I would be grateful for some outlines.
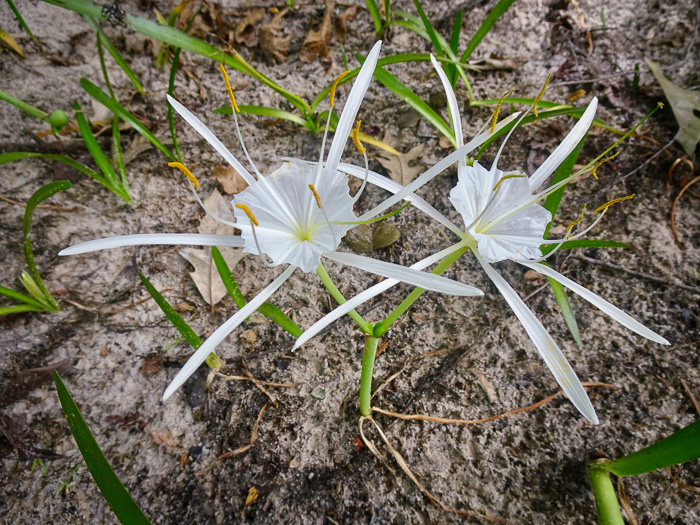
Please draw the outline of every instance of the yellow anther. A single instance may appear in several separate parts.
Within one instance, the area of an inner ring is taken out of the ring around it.
[[[223,76],[231,103],[232,106],[237,113],[240,113],[240,110],[237,104],[230,84],[230,80],[228,75],[223,64],[220,64],[220,70]]]
[[[337,87],[340,82],[349,72],[350,71],[345,71],[342,73],[336,78],[331,87],[329,103],[330,104],[330,108],[333,108],[335,96],[335,94]]]
[[[195,187],[199,187],[199,182],[190,171],[189,169],[179,162],[171,162],[167,165],[172,168],[176,168],[186,175],[189,180],[193,183]]]
[[[586,204],[584,204],[580,217],[576,220],[569,224],[566,231],[565,237],[568,237],[571,230],[578,224],[583,220],[584,215],[586,208]]]
[[[664,107],[664,103],[662,102],[658,102],[657,105],[659,109],[663,109]]]
[[[500,108],[506,96],[514,91],[514,89],[503,94],[498,103],[493,115],[493,119],[491,128],[490,133],[493,133],[496,127],[497,121],[498,123],[498,119]]]
[[[259,226],[259,222],[258,221],[255,217],[252,212],[247,206],[243,204],[238,203],[234,206],[239,209],[243,210],[250,220],[255,226]]]
[[[527,175],[521,174],[508,174],[501,178],[494,187],[492,191],[496,191],[501,184],[503,182],[508,179],[515,178],[520,178],[527,177]]]
[[[596,178],[594,179],[598,179],[598,177],[596,171],[600,166],[606,162],[615,158],[619,153],[619,151],[609,157],[605,158],[598,163],[596,165],[592,170],[592,175]]]
[[[316,201],[318,208],[320,209],[322,208],[321,201],[320,197],[313,184],[309,184],[308,186],[309,188],[312,192]]]
[[[366,149],[359,139],[359,131],[361,122],[359,119],[355,128],[353,128],[352,135],[352,139],[359,152],[363,155],[366,151]]]
[[[595,210],[595,213],[606,210],[609,207],[614,204],[627,200],[632,199],[635,195],[636,194],[632,194],[627,196],[614,199],[606,203],[599,207]]]
[[[544,85],[538,94],[533,105],[533,112],[536,118],[537,116],[538,118],[538,111],[537,106],[541,99],[551,78],[551,74],[549,74],[546,80]]]

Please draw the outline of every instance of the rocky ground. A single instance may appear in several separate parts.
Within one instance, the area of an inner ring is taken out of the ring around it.
[[[257,314],[218,347],[225,373],[295,386],[257,388],[250,382],[208,377],[205,369],[168,403],[159,401],[164,388],[191,352],[142,286],[137,273],[144,273],[202,337],[212,332],[237,308],[228,297],[214,307],[207,305],[190,277],[191,266],[170,246],[127,248],[65,258],[56,256],[61,248],[93,238],[134,233],[198,231],[203,215],[180,175],[167,167],[165,156],[150,148],[128,162],[132,207],[88,177],[46,161],[28,160],[2,166],[0,196],[23,203],[44,183],[68,178],[74,186],[46,203],[62,208],[36,210],[32,238],[40,272],[63,306],[60,314],[24,314],[0,318],[2,433],[0,440],[0,522],[5,523],[115,523],[69,432],[51,380],[33,389],[20,388],[21,371],[63,363],[64,379],[119,477],[154,523],[442,523],[486,520],[438,510],[400,470],[372,427],[363,427],[393,470],[382,464],[359,440],[357,398],[363,341],[347,317],[295,352],[291,335]],[[700,398],[698,200],[691,187],[678,203],[675,218],[680,243],[673,239],[670,206],[692,173],[684,161],[668,176],[672,164],[685,153],[672,139],[678,127],[669,109],[655,115],[598,174],[570,185],[556,223],[565,226],[579,215],[583,204],[594,206],[632,192],[636,198],[613,207],[591,237],[628,242],[630,249],[594,249],[560,254],[552,261],[557,269],[633,315],[673,343],[667,348],[637,337],[577,297],[572,297],[584,344],[573,342],[548,287],[512,263],[497,266],[556,338],[582,380],[615,385],[589,389],[602,423],[589,426],[566,399],[558,398],[538,409],[469,427],[376,419],[425,487],[446,504],[468,512],[518,523],[594,523],[595,509],[585,467],[591,459],[624,455],[664,437],[699,417],[691,397]],[[549,72],[553,76],[545,98],[563,103],[578,90],[586,91],[575,105],[600,97],[599,117],[613,128],[628,129],[664,97],[643,60],[657,60],[669,78],[683,87],[698,86],[698,4],[693,1],[579,1],[580,16],[573,2],[516,1],[476,51],[474,58],[514,61],[515,70],[471,73],[475,99],[494,98],[513,88],[516,96],[534,97]],[[532,404],[557,391],[557,385],[513,314],[474,260],[465,256],[446,274],[484,289],[483,300],[425,294],[383,340],[388,344],[377,360],[374,405],[391,411],[468,419],[483,418]],[[81,77],[103,84],[94,35],[81,15],[40,2],[16,2],[42,46],[23,36],[5,3],[0,8],[0,27],[14,35],[27,57],[0,53],[0,88],[46,110],[70,109],[78,100],[94,121],[107,116],[78,85]],[[323,4],[301,4],[282,18],[280,35],[291,38],[287,60],[277,65],[254,42],[259,26],[273,19],[269,10],[253,25],[251,47],[231,42],[253,66],[310,101],[342,71],[342,52],[335,35],[326,60],[300,61],[302,41],[323,19]],[[144,118],[159,138],[168,139],[165,96],[169,71],[155,68],[155,43],[115,24],[103,26],[143,83],[148,96],[133,95],[131,83],[111,60],[109,70],[118,98]],[[424,145],[415,162],[428,167],[448,153],[432,126],[375,80],[360,111],[364,129],[405,152]],[[625,489],[640,524],[700,522],[698,492],[680,487],[665,470],[625,480]],[[228,101],[215,62],[185,52],[175,94],[238,154],[231,118],[210,113]],[[243,117],[242,128],[254,161],[263,173],[276,169],[282,156],[317,159],[321,136],[265,117]],[[0,151],[62,151],[86,163],[93,162],[74,134],[36,141],[43,124],[4,103],[1,110]],[[411,208],[391,219],[401,232],[399,241],[373,255],[406,265],[454,242],[449,233]],[[574,123],[557,117],[515,132],[499,166],[533,171]],[[335,305],[315,275],[297,273],[271,300],[305,329]],[[17,289],[24,264],[21,243],[22,206],[0,201],[2,284]],[[202,197],[223,189],[212,173],[225,162],[184,122],[176,120],[184,161],[200,177]],[[425,10],[439,32],[448,36],[458,8],[465,9],[462,50],[494,2],[425,2]],[[441,86],[427,63],[390,65],[388,69],[447,118]],[[241,289],[250,299],[280,272],[246,256],[233,269]],[[292,110],[277,94],[239,73],[231,73],[239,102]],[[371,17],[361,4],[343,44],[349,55],[367,52],[374,40]],[[397,26],[386,37],[381,55],[429,52],[427,41]],[[446,197],[457,178],[453,167],[419,193],[456,222],[460,221]],[[411,288],[398,286],[359,310],[369,321],[381,321]],[[328,264],[342,291],[351,296],[376,282],[372,276]],[[489,117],[489,108],[468,108],[464,84],[457,84],[465,135],[472,136]],[[223,2],[216,6],[227,36],[258,4]],[[580,156],[584,163],[617,139],[611,132],[594,127]],[[162,0],[121,3],[128,12],[155,19],[155,8],[167,16],[172,6]],[[687,485],[700,485],[698,462],[673,469],[673,475]],[[221,45],[208,7],[195,28],[215,45]],[[373,188],[358,202],[358,211],[367,210],[386,195]],[[38,450],[61,455],[31,469]],[[138,150],[136,133],[123,131],[126,149]],[[371,167],[386,175],[375,148],[369,149]],[[394,6],[415,14],[413,3],[401,1]],[[251,486],[259,493],[256,502],[245,505]],[[59,489],[77,465],[67,490]],[[362,160],[348,147],[345,159]],[[336,5],[336,16],[351,5]],[[639,88],[633,81],[639,63]]]

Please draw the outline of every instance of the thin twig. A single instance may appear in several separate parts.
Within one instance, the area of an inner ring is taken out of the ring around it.
[[[686,381],[682,378],[681,377],[681,382],[696,411],[700,416],[700,406],[697,401],[689,387],[689,386]]]
[[[80,211],[79,208],[67,208],[62,206],[54,205],[40,205],[42,204],[36,206],[36,208],[48,209],[51,210],[56,211],[73,212]],[[27,204],[13,200],[4,196],[0,194],[0,199],[11,204],[18,205],[26,208]]]
[[[464,420],[434,417],[420,414],[412,415],[401,414],[384,410],[376,407],[371,407],[373,411],[404,420],[418,420],[439,423],[449,424],[470,425],[481,424],[538,408],[558,397],[564,394],[563,390],[559,390],[554,394],[540,401],[526,407],[516,409],[486,418],[477,420]],[[600,386],[610,388],[620,388],[620,386],[597,382],[583,382],[582,385],[586,387]]]
[[[622,507],[627,515],[630,525],[639,525],[639,521],[637,520],[636,516],[633,511],[628,497],[626,493],[622,477],[617,477],[617,486],[619,497],[620,503]]]
[[[663,152],[670,147],[674,143],[675,139],[671,139],[668,143],[652,155],[636,168],[618,179],[620,181],[622,181],[629,177],[633,175],[644,168]]]
[[[672,232],[675,240],[679,245],[679,246],[683,247],[683,243],[681,242],[676,229],[675,222],[675,211],[677,204],[682,196],[688,188],[700,180],[700,176],[697,176],[685,185],[681,190],[675,199],[671,207],[670,219]]]
[[[613,270],[624,272],[635,277],[668,286],[676,287],[693,292],[693,293],[700,294],[700,288],[695,287],[680,283],[671,282],[665,279],[648,274],[628,269],[618,265],[592,258],[580,255],[573,255],[572,258],[581,261],[596,265]]]
[[[693,492],[700,491],[700,487],[691,486],[684,483],[675,477],[672,473],[672,468],[670,465],[668,468],[668,473],[672,481],[682,488],[686,490],[693,491]]]
[[[258,380],[249,376],[248,377],[240,376],[234,376],[226,375],[222,373],[217,370],[213,370],[213,373],[217,376],[227,380],[242,381],[248,381],[257,382],[261,384],[266,386],[279,387],[294,387],[299,386],[305,384],[304,382],[290,383],[287,384],[281,383],[270,382]]]

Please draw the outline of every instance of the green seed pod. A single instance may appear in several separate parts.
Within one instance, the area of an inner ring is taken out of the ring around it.
[[[66,113],[60,110],[56,110],[48,117],[47,122],[54,128],[60,130],[68,123],[69,119]]]

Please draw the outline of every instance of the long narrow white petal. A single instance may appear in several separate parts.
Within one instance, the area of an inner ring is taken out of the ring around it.
[[[336,308],[318,321],[303,333],[298,339],[294,346],[294,349],[298,348],[335,321],[352,310],[374,297],[380,294],[400,282],[395,279],[386,279],[355,296]],[[413,264],[410,268],[421,270],[439,261],[455,251],[460,246],[454,245]]]
[[[414,194],[409,194],[403,199],[410,202],[421,211],[430,217],[436,220],[452,231],[457,235],[461,237],[463,232],[445,216],[439,212],[422,198]],[[376,186],[395,194],[403,189],[402,185],[388,178],[370,170],[368,176],[368,182]],[[358,178],[364,178],[365,174],[365,169],[348,163],[340,163],[337,170]]]
[[[226,337],[239,325],[265,302],[290,276],[297,267],[290,265],[285,271],[255,297],[217,329],[197,350],[178,373],[164,392],[162,400],[166,401],[199,367],[224,338]]]
[[[336,127],[334,137],[329,150],[326,165],[331,171],[335,171],[339,162],[349,135],[354,124],[356,115],[372,78],[380,52],[382,41],[376,42],[366,59],[354,83]]]
[[[666,345],[670,344],[667,340],[646,327],[618,308],[595,294],[556,271],[544,265],[540,264],[527,263],[520,261],[516,262],[554,279],[586,300],[627,328],[640,335],[655,342]]]
[[[598,424],[598,419],[586,392],[561,351],[557,345],[544,327],[513,289],[494,268],[485,261],[478,251],[474,250],[475,255],[489,277],[499,290],[508,303],[523,326],[550,370],[568,398],[587,420],[594,424]]]
[[[441,66],[431,53],[430,58],[433,65],[436,70],[445,90],[448,105],[455,135],[456,143],[458,148],[463,145],[463,135],[458,104],[453,88],[448,79]],[[459,162],[460,166],[466,166],[465,158],[461,158]]]
[[[452,295],[465,296],[482,296],[483,292],[477,288],[442,276],[424,272],[399,265],[351,253],[334,251],[325,253],[324,256],[337,262],[388,278],[400,281],[429,290]]]
[[[595,116],[598,102],[596,97],[594,97],[579,120],[566,137],[552,153],[529,178],[530,188],[532,192],[545,181],[574,149],[583,138],[587,132]]]
[[[89,241],[61,250],[58,255],[74,255],[107,249],[139,245],[186,245],[243,247],[244,243],[241,237],[230,235],[198,234],[136,234]]]
[[[414,192],[427,183],[440,173],[488,140],[492,133],[485,132],[478,135],[466,144],[444,158],[415,179],[392,197],[388,199],[363,215],[358,219],[363,220],[373,218]],[[516,113],[498,124],[494,132],[495,133],[508,124],[520,114]]]
[[[169,95],[167,95],[167,99],[172,106],[180,115],[184,119],[236,170],[250,186],[256,181],[250,173],[233,155],[209,129],[193,114],[179,102]]]

